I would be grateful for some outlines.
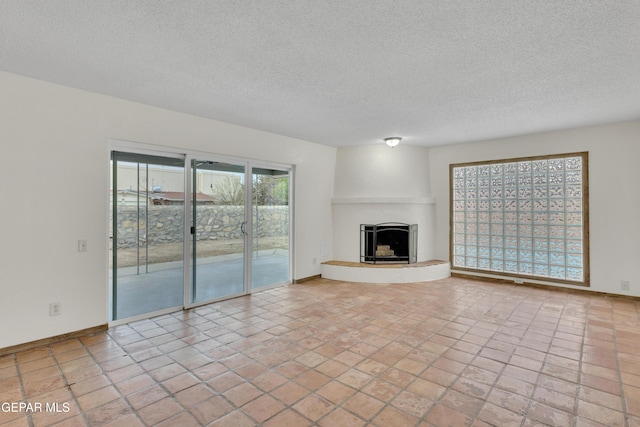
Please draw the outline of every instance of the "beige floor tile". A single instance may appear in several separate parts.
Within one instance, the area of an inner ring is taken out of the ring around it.
[[[418,425],[422,427],[510,425],[640,426],[640,301],[572,291],[516,286],[455,277],[427,283],[376,286],[318,279],[302,284],[285,286],[189,310],[113,327],[108,331],[0,357],[0,402],[68,402],[69,413],[0,413],[0,426],[94,425],[235,426],[377,426]]]

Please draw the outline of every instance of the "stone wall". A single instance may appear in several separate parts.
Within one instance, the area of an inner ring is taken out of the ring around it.
[[[117,234],[118,248],[126,248],[135,247],[138,237],[138,229],[140,234],[139,246],[143,246],[147,240],[149,244],[157,244],[179,242],[183,242],[183,224],[184,206],[148,206],[148,225],[144,206],[139,210],[134,206],[120,206],[117,213],[118,217]],[[214,240],[237,239],[242,238],[241,226],[244,219],[244,208],[239,206],[202,205],[197,207],[198,216],[196,226],[196,232],[197,240]],[[257,212],[258,223],[257,232],[257,237],[267,237],[286,236],[289,232],[289,206],[259,206],[253,208],[254,224]]]

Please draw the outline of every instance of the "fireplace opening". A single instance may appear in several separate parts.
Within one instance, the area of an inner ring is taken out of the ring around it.
[[[417,263],[417,236],[418,224],[388,223],[382,223],[380,224],[360,224],[360,231],[361,242],[360,249],[360,262],[365,263]]]

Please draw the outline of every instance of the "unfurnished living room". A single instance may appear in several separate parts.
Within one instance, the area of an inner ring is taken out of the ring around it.
[[[455,426],[640,426],[640,167],[640,1],[485,1],[191,1],[4,0],[0,2],[0,173],[3,201],[0,235],[0,427],[11,426]]]

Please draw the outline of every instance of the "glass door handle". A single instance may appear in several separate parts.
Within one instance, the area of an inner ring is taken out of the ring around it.
[[[243,235],[246,235],[246,229],[245,231],[246,221],[244,221],[243,223],[242,221],[241,228],[240,226],[241,230],[241,231]]]

